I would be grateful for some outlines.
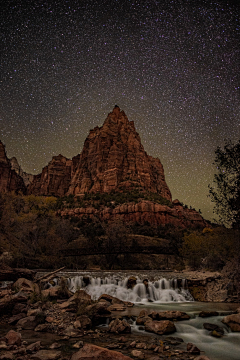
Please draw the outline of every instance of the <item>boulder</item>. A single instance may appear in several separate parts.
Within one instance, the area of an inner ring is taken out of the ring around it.
[[[19,314],[12,316],[8,321],[9,324],[12,325],[16,324],[19,320],[25,317],[26,317],[26,313],[19,313]]]
[[[112,333],[131,333],[131,327],[125,319],[121,320],[117,318],[117,319],[114,320],[110,322],[109,326],[108,331]]]
[[[228,325],[233,332],[240,332],[240,313],[236,314],[229,315],[223,318],[222,321],[224,324]]]
[[[205,318],[206,317],[218,316],[219,314],[218,312],[214,311],[203,311],[199,313],[199,317]]]
[[[18,321],[17,323],[17,327],[20,327],[25,330],[32,330],[38,325],[38,321],[36,320],[36,316],[30,316],[23,318]]]
[[[6,334],[5,338],[6,336],[7,341],[7,345],[15,345],[20,346],[21,344],[21,334],[18,332],[13,331],[15,330],[11,330]]]
[[[168,320],[157,321],[153,320],[150,320],[145,322],[145,329],[146,331],[155,333],[160,335],[164,334],[168,334],[172,333],[176,331],[176,328],[173,322]]]
[[[129,289],[131,289],[135,286],[137,282],[137,278],[133,276],[131,276],[128,278],[127,287]]]
[[[224,329],[221,327],[220,327],[217,325],[209,323],[204,323],[203,326],[205,329],[211,331],[211,335],[217,337],[219,337],[224,335]],[[218,335],[219,333],[219,336]]]
[[[180,311],[168,311],[156,312],[154,311],[150,313],[149,316],[150,317],[154,320],[186,320],[190,319],[190,317],[187,313]]]
[[[109,302],[113,305],[114,304],[120,304],[125,306],[132,307],[134,304],[132,302],[126,301],[121,300],[116,297],[106,294],[102,294],[99,298],[98,301],[99,299],[99,301],[103,299]]]
[[[187,351],[191,353],[192,354],[194,354],[199,355],[200,353],[200,351],[197,347],[197,346],[192,343],[188,343],[187,346]]]
[[[59,307],[68,311],[77,312],[80,307],[84,309],[86,309],[84,308],[90,304],[91,304],[91,296],[84,291],[85,290],[77,290],[75,294],[68,299],[68,300],[61,304],[59,304]]]
[[[91,329],[92,325],[92,322],[90,318],[86,315],[81,315],[77,317],[77,319],[80,323],[80,327],[85,330],[87,330]]]
[[[122,360],[131,360],[131,358],[122,354],[122,353],[115,351],[106,349],[95,345],[89,344],[85,344],[80,350],[72,355],[71,360]]]
[[[34,293],[38,294],[40,293],[39,286],[35,283],[34,283],[30,280],[23,278],[19,278],[13,285],[12,287],[17,290],[19,291],[23,291],[23,292],[28,294],[30,293]]]

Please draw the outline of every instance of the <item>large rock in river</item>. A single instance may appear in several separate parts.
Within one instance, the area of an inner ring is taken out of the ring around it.
[[[145,322],[145,329],[146,331],[155,333],[160,335],[164,334],[168,334],[172,333],[176,331],[176,328],[173,322],[168,320],[158,321],[154,321],[148,320],[150,321]]]
[[[222,321],[223,323],[228,325],[233,332],[240,332],[240,314],[231,314],[233,315],[229,315],[223,318]]]

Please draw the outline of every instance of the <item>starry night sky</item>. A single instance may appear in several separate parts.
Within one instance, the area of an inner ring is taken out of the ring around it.
[[[81,152],[85,138],[93,127],[101,125],[116,103],[125,112],[129,120],[133,120],[142,140],[142,144],[149,155],[159,157],[164,167],[166,179],[173,196],[184,203],[201,210],[205,218],[212,219],[212,205],[208,196],[208,186],[213,180],[214,168],[212,164],[216,147],[224,145],[224,139],[228,138],[236,142],[240,137],[240,108],[239,75],[240,66],[239,17],[240,8],[237,1],[157,0],[136,1],[132,0],[56,1],[29,1],[27,5],[20,1],[7,0],[1,7],[1,87],[0,138],[6,146],[8,157],[16,156],[24,171],[36,174],[50,161],[53,155],[61,154],[70,158]]]

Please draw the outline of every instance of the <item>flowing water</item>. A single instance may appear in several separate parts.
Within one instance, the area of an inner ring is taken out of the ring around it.
[[[121,312],[122,316],[131,314],[137,316],[141,309],[160,311],[167,310],[178,310],[186,312],[191,316],[190,320],[175,322],[177,331],[174,336],[181,337],[185,343],[192,342],[202,350],[212,360],[240,360],[240,333],[234,333],[226,326],[221,322],[222,318],[237,308],[240,304],[208,303],[203,303],[195,302],[188,290],[186,280],[182,279],[167,278],[150,275],[151,281],[143,282],[147,277],[147,272],[136,275],[136,285],[132,288],[128,288],[128,282],[129,274],[117,273],[82,273],[80,274],[63,274],[68,276],[68,285],[70,290],[74,292],[80,288],[85,290],[95,300],[105,293],[116,297],[122,300],[136,303],[133,308],[128,308],[125,312]],[[224,328],[224,336],[221,338],[215,338],[209,335],[209,331],[202,327],[205,322],[217,325]],[[214,311],[219,311],[219,316],[207,318],[202,318],[198,316],[199,312],[204,311]],[[133,324],[132,331],[147,334],[137,326]]]

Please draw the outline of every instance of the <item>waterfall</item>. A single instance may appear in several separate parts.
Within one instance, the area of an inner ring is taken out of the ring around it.
[[[159,279],[152,282],[147,280],[142,280],[136,277],[136,285],[131,288],[128,287],[128,278],[119,279],[115,276],[103,277],[104,278],[89,276],[90,277],[78,276],[68,278],[68,286],[71,291],[75,292],[79,289],[83,289],[91,296],[93,300],[97,300],[102,294],[107,294],[118,298],[124,301],[130,301],[136,303],[140,303],[153,302],[157,303],[178,302],[183,302],[194,301],[187,288],[187,284],[186,280],[182,280],[180,288],[178,286],[178,279],[172,279],[168,280],[164,278]]]

